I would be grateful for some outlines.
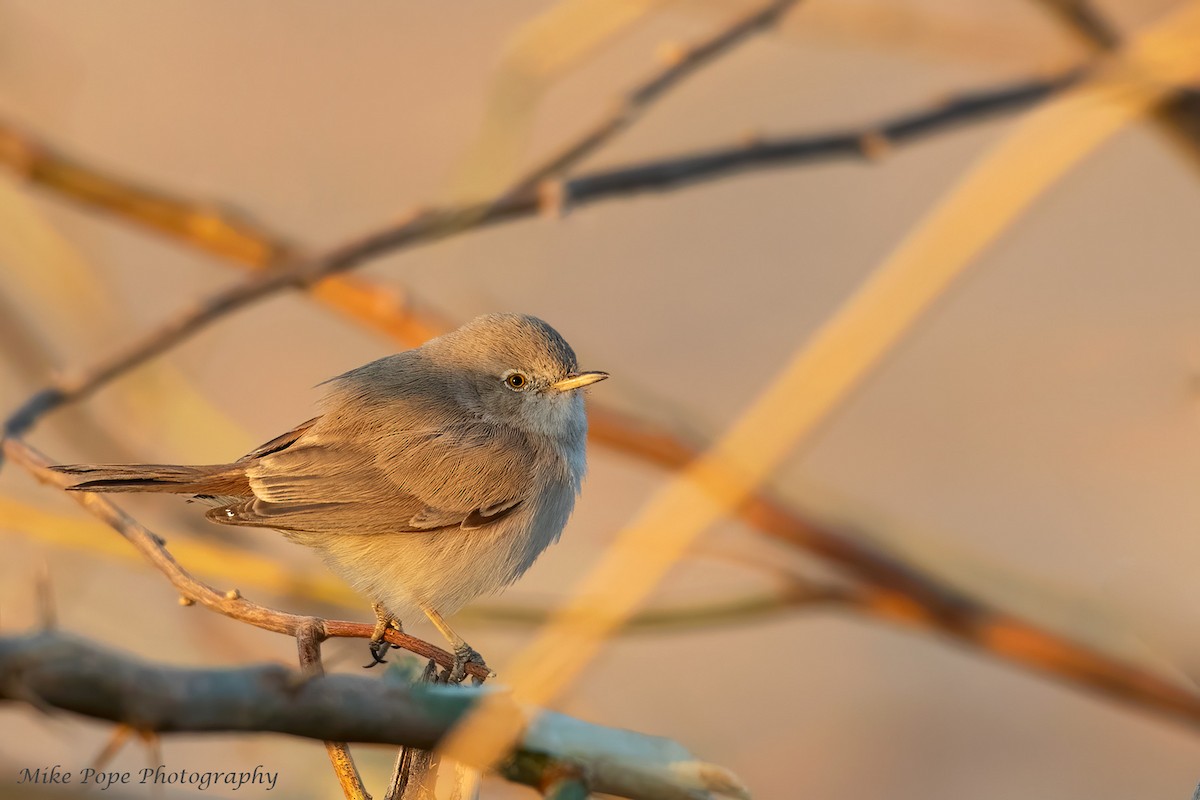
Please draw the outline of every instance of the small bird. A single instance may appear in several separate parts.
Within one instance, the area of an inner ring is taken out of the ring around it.
[[[371,640],[372,665],[384,662],[386,630],[420,609],[452,644],[456,661],[446,678],[460,683],[469,663],[485,664],[481,657],[443,619],[479,595],[499,590],[517,580],[560,535],[571,512],[585,472],[587,420],[580,389],[609,377],[605,372],[580,372],[572,348],[548,323],[526,314],[489,314],[409,351],[385,357],[326,381],[331,387],[319,415],[231,463],[205,466],[151,465],[69,465],[54,468],[79,480],[68,489],[93,492],[162,492],[192,495],[213,504],[206,517],[221,524],[272,528],[320,553],[332,569],[372,600],[377,622]]]

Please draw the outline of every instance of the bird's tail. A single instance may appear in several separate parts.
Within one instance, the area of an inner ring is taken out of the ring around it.
[[[55,471],[73,477],[77,482],[65,488],[72,491],[105,492],[157,492],[202,495],[228,495],[237,496],[249,493],[250,489],[244,469],[233,464],[198,466],[147,464],[125,465],[65,465],[52,467]]]

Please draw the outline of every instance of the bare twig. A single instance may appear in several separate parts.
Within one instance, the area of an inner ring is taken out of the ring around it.
[[[59,632],[0,638],[0,699],[21,701],[34,696],[50,707],[116,722],[147,732],[275,732],[316,739],[406,745],[430,750],[489,688],[420,689],[355,675],[304,676],[276,665],[226,669],[187,669],[142,662]],[[720,767],[700,762],[675,741],[597,726],[549,712],[525,709],[536,720],[500,771],[505,777],[537,788],[564,774],[587,774],[595,791],[648,800],[694,800],[719,787],[701,782],[705,772],[723,773]]]
[[[536,190],[542,181],[563,173],[578,164],[638,120],[653,103],[670,90],[753,35],[774,26],[800,0],[774,0],[748,12],[706,38],[681,51],[675,58],[626,93],[621,102],[607,115],[561,150],[543,160],[508,190],[505,196],[522,195]]]
[[[955,97],[933,107],[882,120],[872,124],[814,135],[757,138],[748,143],[617,167],[572,178],[563,182],[564,202],[571,205],[594,202],[609,196],[626,196],[642,192],[667,190],[722,177],[741,171],[817,161],[874,159],[881,149],[905,145],[935,134],[1026,108],[1076,83],[1084,73],[1078,69],[1057,76]]]
[[[727,626],[739,626],[798,610],[848,606],[856,603],[860,595],[855,589],[832,586],[814,586],[805,582],[793,581],[777,590],[747,594],[727,600],[647,609],[632,618],[622,631],[623,634],[658,633]],[[552,617],[544,607],[506,605],[491,605],[484,609],[463,611],[462,617],[483,620],[491,624],[542,625]]]
[[[97,771],[103,770],[115,755],[123,748],[135,731],[128,725],[122,724],[115,726],[109,739],[93,761],[91,767]]]
[[[324,743],[336,776],[347,800],[370,800],[348,746],[345,742],[326,740]],[[307,679],[315,678],[325,675],[321,657],[321,643],[324,633],[319,621],[314,619],[300,626],[296,636],[298,655],[302,675]]]

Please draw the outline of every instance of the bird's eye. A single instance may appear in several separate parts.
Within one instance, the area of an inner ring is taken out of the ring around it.
[[[512,389],[516,391],[521,391],[527,386],[528,380],[525,375],[519,372],[513,372],[506,377],[505,380],[506,384]]]

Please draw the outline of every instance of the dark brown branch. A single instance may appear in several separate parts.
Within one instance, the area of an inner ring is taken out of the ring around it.
[[[314,739],[413,746],[430,751],[487,689],[422,689],[357,675],[308,676],[276,665],[223,669],[178,668],[140,661],[57,631],[32,635],[0,637],[0,699],[38,704],[157,733],[272,732]],[[728,780],[731,776],[719,767],[700,763],[681,746],[667,739],[593,725],[543,711],[499,770],[506,778],[541,789],[563,775],[587,774],[595,791],[648,800],[692,800],[717,787],[689,776],[710,771]]]
[[[812,161],[871,159],[876,149],[902,146],[938,133],[1026,108],[1077,82],[1083,73],[1072,71],[1059,76],[956,97],[936,107],[894,117],[872,125],[815,135],[762,138],[745,144],[627,165],[569,179],[562,183],[564,202],[574,205],[593,202],[611,195],[625,195],[678,188],[694,183],[712,180],[745,170],[797,165]]]

